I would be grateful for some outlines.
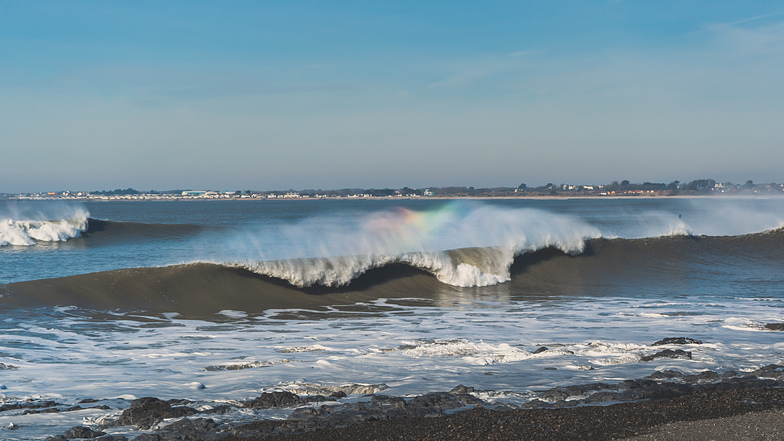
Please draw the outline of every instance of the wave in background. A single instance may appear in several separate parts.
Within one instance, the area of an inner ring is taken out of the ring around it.
[[[0,209],[0,246],[32,246],[39,242],[57,242],[79,237],[88,229],[89,212],[83,206],[63,203],[52,203],[45,205],[17,204],[3,205]]]

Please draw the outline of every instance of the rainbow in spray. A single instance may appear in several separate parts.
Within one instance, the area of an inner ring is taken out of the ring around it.
[[[513,209],[462,201],[453,201],[425,211],[400,208],[376,213],[360,218],[355,225],[341,225],[339,231],[322,230],[318,240],[299,245],[307,257],[290,259],[266,260],[249,260],[235,264],[258,273],[286,280],[299,287],[315,285],[344,286],[368,270],[394,263],[403,263],[432,273],[442,282],[456,286],[485,286],[506,282],[510,279],[509,270],[516,255],[549,247],[555,247],[572,254],[582,252],[586,238],[600,236],[597,229],[567,217],[532,209]]]

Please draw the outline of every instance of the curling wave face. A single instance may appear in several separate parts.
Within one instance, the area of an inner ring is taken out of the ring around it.
[[[0,306],[37,306],[72,305],[97,310],[145,311],[159,313],[176,312],[185,317],[205,317],[228,310],[258,313],[272,309],[309,309],[374,301],[380,298],[418,298],[449,302],[464,297],[491,298],[496,295],[545,296],[559,295],[597,297],[631,295],[644,297],[691,291],[695,284],[707,285],[714,296],[756,296],[759,283],[779,284],[784,245],[784,229],[739,236],[674,236],[640,239],[590,239],[583,242],[582,253],[573,255],[555,246],[519,254],[508,267],[505,262],[495,269],[506,273],[510,281],[493,286],[463,287],[442,283],[434,271],[423,270],[424,265],[399,260],[384,264],[379,260],[345,259],[310,259],[264,263],[279,266],[285,277],[275,275],[271,270],[265,275],[236,266],[202,263],[184,264],[158,268],[125,269],[53,279],[22,282],[0,286]],[[441,265],[459,266],[475,260],[490,255],[505,259],[506,255],[498,249],[469,248],[443,252],[444,258],[455,259]],[[377,265],[341,286],[319,283],[317,278],[336,277],[341,273],[352,274],[372,264]],[[314,282],[311,287],[298,286],[288,281],[294,271]],[[346,265],[338,271],[330,265]],[[314,262],[325,267],[313,270]],[[492,271],[483,267],[480,271],[486,274]]]
[[[83,207],[57,204],[49,206],[47,210],[39,210],[27,205],[15,206],[0,213],[0,246],[33,246],[40,242],[55,242],[64,241],[78,237],[88,229],[89,212]]]
[[[419,212],[400,208],[362,217],[349,228],[318,227],[314,233],[307,225],[295,227],[300,231],[288,231],[288,243],[302,255],[321,254],[315,257],[266,260],[249,258],[242,261],[221,261],[259,274],[286,280],[298,287],[318,285],[330,287],[345,286],[370,269],[396,263],[401,263],[432,273],[440,282],[459,287],[487,286],[510,281],[509,270],[516,256],[551,247],[569,254],[577,254],[583,251],[586,239],[600,237],[598,229],[569,217],[532,209],[511,209],[460,202],[455,202],[430,211]],[[247,250],[253,256],[264,255],[263,250]]]

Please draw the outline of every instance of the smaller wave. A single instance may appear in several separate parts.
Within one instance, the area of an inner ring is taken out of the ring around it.
[[[471,364],[482,365],[489,365],[499,363],[506,363],[525,360],[535,357],[532,353],[509,345],[505,343],[493,344],[482,342],[476,342],[460,339],[461,340],[445,341],[436,340],[432,341],[416,342],[400,349],[402,354],[414,358],[445,357],[461,357]]]
[[[41,213],[31,216],[5,216],[0,219],[0,246],[33,246],[40,242],[58,242],[80,237],[88,228],[89,211],[81,207],[76,207],[59,219],[50,219],[40,218],[45,215]]]

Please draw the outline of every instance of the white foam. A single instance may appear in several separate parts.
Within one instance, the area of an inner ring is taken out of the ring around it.
[[[393,263],[403,263],[432,272],[441,282],[460,287],[496,285],[510,280],[509,270],[515,256],[553,246],[572,255],[583,251],[586,239],[600,236],[599,229],[568,216],[527,208],[511,208],[457,201],[432,211],[417,212],[405,210],[379,212],[358,216],[343,216],[339,219],[313,218],[293,225],[251,233],[246,231],[229,243],[231,257],[216,259],[262,274],[286,280],[299,287],[316,285],[331,286],[344,286],[369,270]],[[285,249],[279,246],[281,237],[285,237]],[[245,254],[244,260],[236,257]]]
[[[35,220],[23,219],[25,220],[9,219],[0,219],[0,246],[30,246],[34,245],[38,242],[53,242],[64,241],[78,237],[87,230],[87,221],[89,214],[85,211],[80,216],[72,218],[49,221]]]
[[[45,204],[5,204],[0,207],[0,246],[31,246],[39,242],[52,242],[63,241],[77,237],[87,230],[89,213],[82,205],[67,204],[53,202]]]
[[[498,363],[506,363],[524,360],[532,357],[531,353],[509,345],[505,343],[497,344],[492,344],[481,342],[472,342],[465,340],[458,341],[438,341],[419,344],[412,348],[402,350],[401,352],[406,356],[418,358],[423,357],[460,357],[471,364],[482,365],[486,365]]]

